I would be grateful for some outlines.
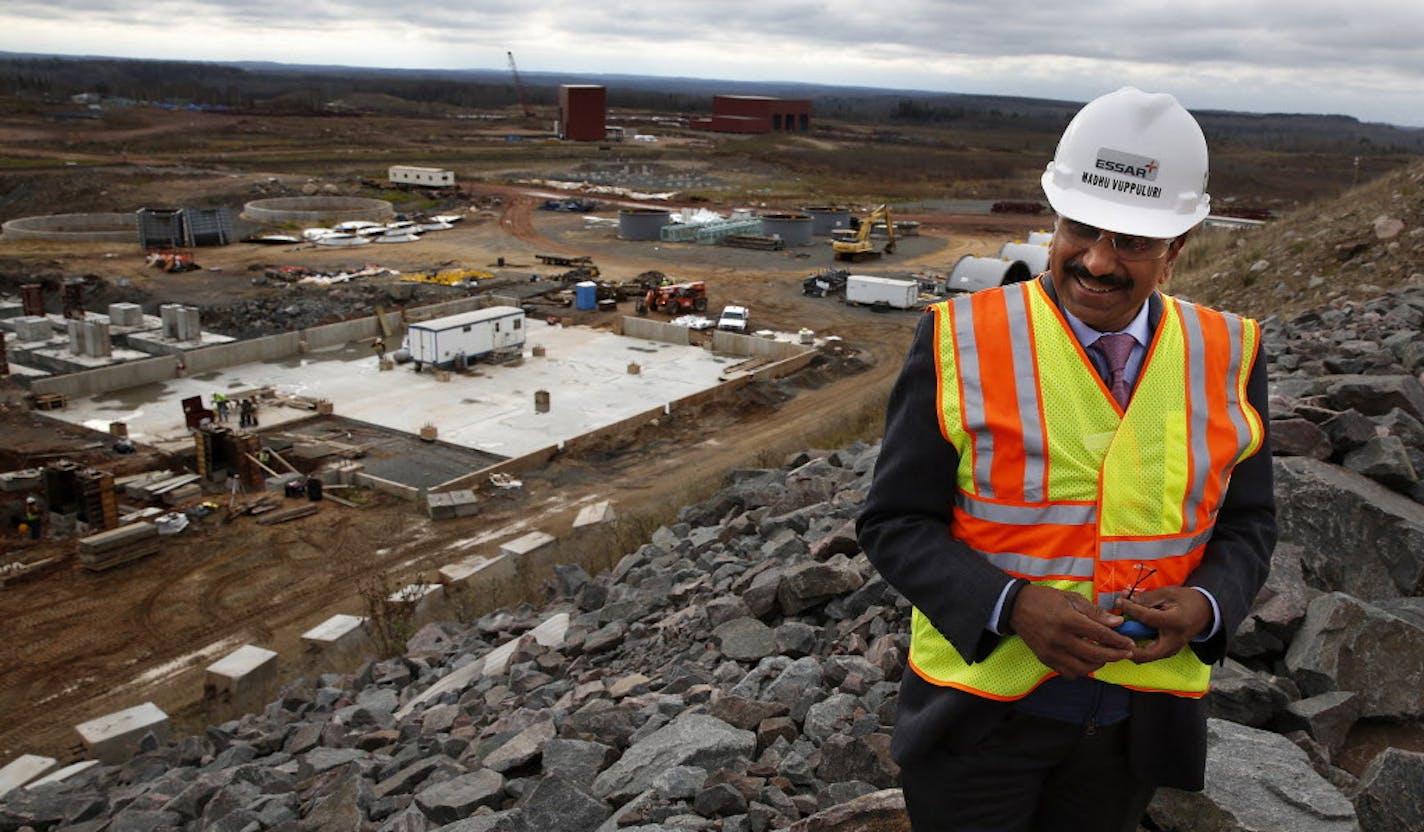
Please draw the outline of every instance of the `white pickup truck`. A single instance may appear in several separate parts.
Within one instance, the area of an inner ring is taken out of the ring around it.
[[[749,313],[746,307],[734,305],[727,305],[722,311],[717,324],[718,329],[745,334],[748,325]]]

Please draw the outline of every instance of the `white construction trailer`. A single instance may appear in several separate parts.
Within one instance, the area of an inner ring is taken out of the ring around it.
[[[389,167],[388,172],[389,181],[394,184],[432,188],[452,188],[456,186],[454,171],[429,167],[396,165]]]
[[[525,313],[519,308],[508,306],[494,306],[483,309],[411,324],[407,330],[404,347],[418,367],[428,364],[445,368],[484,358],[521,351],[525,341]]]
[[[885,308],[906,309],[917,307],[919,303],[919,288],[918,281],[862,275],[849,275],[846,280],[845,297],[847,303]]]

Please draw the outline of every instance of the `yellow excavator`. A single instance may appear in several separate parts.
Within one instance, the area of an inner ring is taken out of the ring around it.
[[[861,261],[879,257],[881,253],[870,240],[872,230],[877,222],[883,222],[887,238],[883,253],[890,254],[894,252],[896,244],[896,237],[894,223],[888,206],[880,205],[874,209],[862,220],[853,238],[846,240],[833,240],[832,245],[835,259],[845,261]]]

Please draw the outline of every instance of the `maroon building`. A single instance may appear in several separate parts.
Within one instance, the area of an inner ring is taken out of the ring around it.
[[[560,133],[564,139],[575,141],[603,141],[606,137],[605,125],[606,117],[606,87],[599,85],[561,85],[559,93]]]
[[[689,126],[696,129],[733,133],[803,132],[809,131],[810,101],[806,99],[785,99],[762,96],[730,95],[718,95],[713,98],[712,117],[693,120]]]

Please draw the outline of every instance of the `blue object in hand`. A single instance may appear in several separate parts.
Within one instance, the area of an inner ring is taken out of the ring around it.
[[[1123,623],[1114,628],[1114,631],[1135,640],[1148,640],[1156,638],[1157,632],[1155,629],[1137,620],[1124,620]]]

